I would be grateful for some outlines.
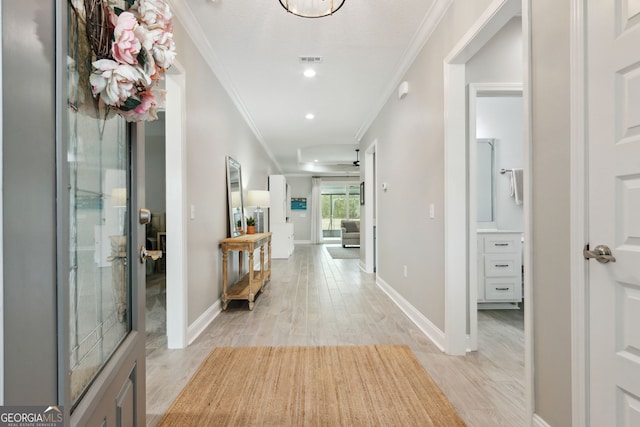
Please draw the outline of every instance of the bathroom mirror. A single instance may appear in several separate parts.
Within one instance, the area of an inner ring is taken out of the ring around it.
[[[245,228],[245,219],[243,213],[244,212],[242,179],[241,168],[240,164],[232,158],[228,156],[226,158],[227,184],[227,189],[230,231],[229,234],[232,237],[240,236]]]
[[[494,195],[495,185],[495,139],[478,139],[476,152],[477,168],[476,186],[477,190],[477,219],[479,228],[495,228],[495,199]]]

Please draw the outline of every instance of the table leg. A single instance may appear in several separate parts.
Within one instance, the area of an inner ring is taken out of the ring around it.
[[[263,244],[260,248],[260,279],[261,277],[260,284],[260,289],[262,289],[266,281],[266,272],[264,266],[264,246]]]
[[[271,237],[269,237],[268,242],[268,264],[267,273],[269,281],[271,277],[271,264],[272,258],[271,253],[272,255],[271,246]]]
[[[223,284],[222,305],[222,309],[226,311],[228,301],[227,296],[227,291],[228,269],[228,254],[226,248],[223,247],[222,252],[222,264],[223,272],[222,270],[223,280]]]
[[[253,300],[254,291],[253,286],[254,282],[254,251],[252,247],[249,253],[249,263],[248,267],[249,273],[249,294],[250,308],[251,308]]]

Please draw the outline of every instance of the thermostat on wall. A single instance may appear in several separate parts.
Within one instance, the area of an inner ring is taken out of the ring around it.
[[[407,81],[403,81],[399,86],[398,91],[398,98],[401,99],[402,99],[408,94],[409,86]]]

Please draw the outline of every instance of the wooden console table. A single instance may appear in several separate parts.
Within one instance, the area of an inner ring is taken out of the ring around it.
[[[249,309],[253,311],[255,298],[258,293],[262,291],[265,284],[271,278],[271,232],[261,233],[244,235],[237,237],[223,239],[221,242],[223,271],[223,283],[222,306],[223,310],[226,310],[229,300],[249,300]],[[228,284],[228,251],[238,251],[240,280],[232,285]],[[254,270],[254,251],[259,248],[260,250],[260,270]],[[248,252],[248,272],[244,274],[244,252]],[[268,254],[265,268],[265,247],[266,245]]]

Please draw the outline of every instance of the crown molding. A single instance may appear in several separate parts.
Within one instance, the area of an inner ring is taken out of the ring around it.
[[[399,61],[396,72],[377,102],[369,113],[355,136],[357,141],[360,141],[391,96],[396,92],[396,88],[403,78],[428,40],[431,36],[454,0],[435,0],[421,23],[412,40]]]
[[[193,12],[185,0],[166,0],[170,6],[174,16],[178,19],[196,47],[219,81],[222,86],[256,138],[279,171],[282,172],[281,166],[266,143],[245,105],[229,73],[215,53],[214,50],[197,20]]]

